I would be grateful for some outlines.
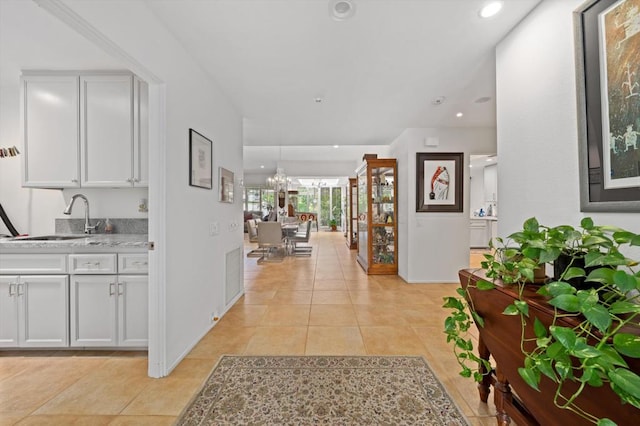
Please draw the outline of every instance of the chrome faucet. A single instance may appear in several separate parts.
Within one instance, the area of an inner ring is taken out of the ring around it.
[[[85,207],[85,218],[84,233],[89,234],[93,231],[95,231],[100,224],[99,220],[95,225],[91,226],[89,216],[89,203],[87,198],[82,194],[76,194],[72,196],[72,197],[70,202],[65,209],[63,213],[70,216],[72,209],[73,205],[76,199],[79,198],[83,199]]]

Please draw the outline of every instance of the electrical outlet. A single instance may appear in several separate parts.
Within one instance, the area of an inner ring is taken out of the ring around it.
[[[219,320],[217,313],[213,312],[212,312],[210,316],[210,322],[213,323]]]
[[[210,236],[214,236],[219,235],[219,223],[217,222],[212,222],[210,223],[209,234]]]

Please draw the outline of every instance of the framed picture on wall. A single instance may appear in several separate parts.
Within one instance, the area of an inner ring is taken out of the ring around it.
[[[640,0],[588,0],[574,13],[578,107],[578,125],[580,173],[581,211],[600,211],[623,212],[640,211]]]
[[[416,212],[463,212],[463,153],[416,153]]]
[[[193,129],[189,129],[189,185],[207,189],[212,189],[212,141],[207,138]]]
[[[234,173],[224,168],[219,167],[219,201],[227,203],[233,203],[234,197]]]

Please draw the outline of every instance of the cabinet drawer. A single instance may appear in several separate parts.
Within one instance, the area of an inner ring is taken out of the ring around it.
[[[112,254],[73,254],[69,255],[69,274],[111,274],[116,273],[116,253]]]
[[[67,254],[2,254],[0,257],[0,274],[38,274],[67,273]]]
[[[118,254],[118,273],[141,274],[148,274],[148,257],[147,253],[131,253],[127,254]]]

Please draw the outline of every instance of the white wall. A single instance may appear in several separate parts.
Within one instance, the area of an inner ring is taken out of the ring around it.
[[[562,224],[578,225],[582,217],[591,216],[597,224],[615,225],[640,233],[639,213],[580,213],[575,65],[572,13],[584,0],[544,1],[513,31],[497,46],[497,133],[500,164],[498,175],[500,210],[499,235],[505,236],[519,229],[526,218],[534,216],[542,223],[551,226]]]
[[[495,130],[488,128],[445,128],[433,129],[406,129],[391,145],[390,156],[398,159],[398,240],[399,274],[406,281],[412,283],[423,282],[427,283],[458,282],[458,270],[469,266],[469,155],[495,151]],[[462,213],[416,213],[416,152],[464,152],[464,196]],[[426,137],[437,137],[440,145],[436,148],[425,146],[424,142]]]
[[[484,198],[484,167],[474,167],[470,169],[470,192],[470,202],[469,206],[470,214],[473,214],[473,211],[478,210],[482,208],[486,209],[486,204]]]
[[[143,2],[119,1],[84,1],[70,0],[65,3],[114,43],[162,81],[166,90],[166,149],[166,169],[161,171],[166,183],[163,208],[166,215],[166,263],[164,269],[166,280],[166,364],[171,369],[211,326],[210,315],[215,312],[222,313],[224,308],[225,253],[243,245],[242,213],[242,197],[238,189],[234,204],[218,203],[217,170],[222,166],[242,177],[242,118],[216,83],[206,75]],[[188,186],[188,128],[193,128],[213,141],[214,189],[209,190]],[[220,235],[209,237],[209,226],[213,221],[219,223]],[[150,149],[157,149],[152,139]]]

